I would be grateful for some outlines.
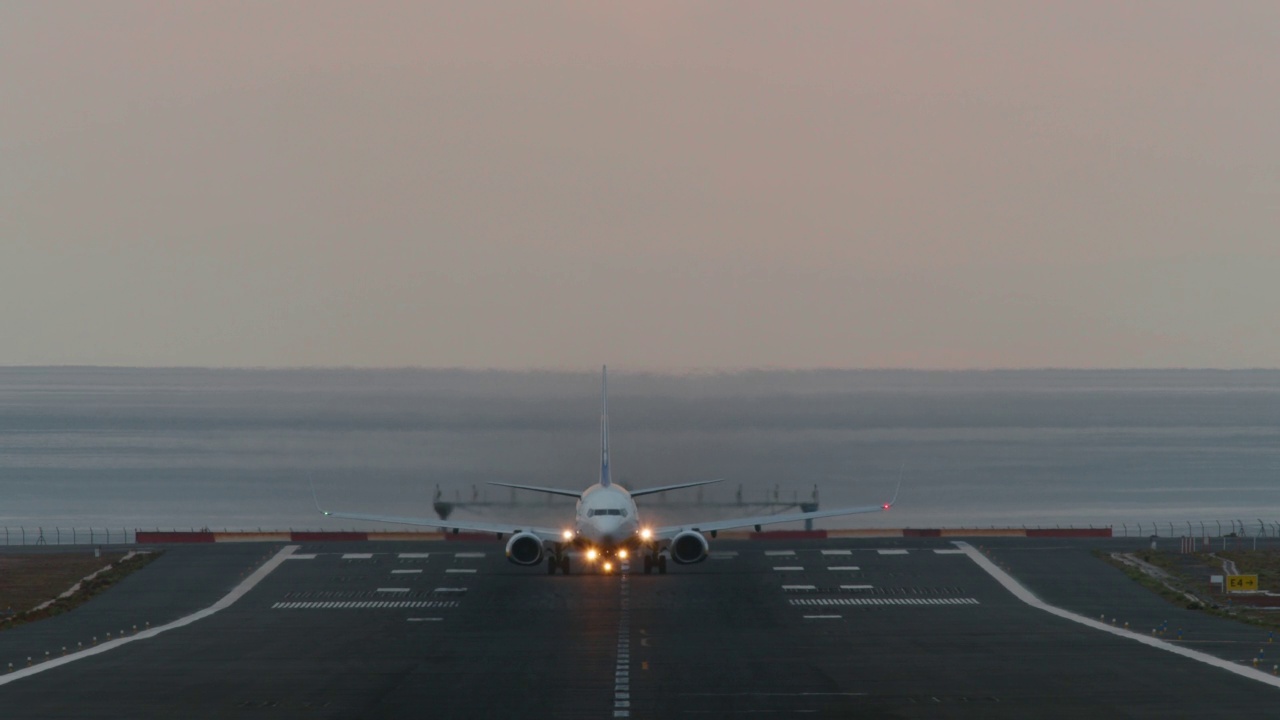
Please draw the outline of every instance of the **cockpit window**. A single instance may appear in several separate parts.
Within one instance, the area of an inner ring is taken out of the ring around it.
[[[604,508],[600,509],[588,510],[588,516],[590,517],[602,515],[626,516],[625,510],[613,508]]]

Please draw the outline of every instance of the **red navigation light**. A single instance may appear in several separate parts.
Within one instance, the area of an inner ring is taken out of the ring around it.
[[[886,510],[890,509],[891,505],[887,503],[882,506],[884,510]]]

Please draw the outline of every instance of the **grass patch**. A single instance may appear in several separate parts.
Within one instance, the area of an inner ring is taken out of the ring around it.
[[[1205,553],[1170,553],[1158,551],[1142,551],[1129,554],[1166,572],[1169,577],[1157,579],[1139,569],[1112,558],[1110,551],[1096,550],[1094,555],[1119,569],[1136,582],[1174,605],[1269,629],[1280,629],[1280,611],[1265,610],[1245,604],[1248,600],[1238,597],[1233,599],[1219,592],[1211,591],[1208,582],[1208,574],[1222,574],[1220,568],[1221,562]],[[1260,551],[1220,551],[1215,553],[1217,557],[1235,561],[1241,573],[1258,575],[1261,589],[1275,588],[1280,582],[1280,554]],[[1204,600],[1204,604],[1191,602],[1184,593],[1190,593]]]
[[[105,591],[124,578],[153,561],[160,553],[152,552],[133,555],[126,560],[124,553],[109,553],[97,558],[87,554],[41,554],[8,556],[0,555],[0,630],[68,612]],[[57,597],[79,583],[78,591],[64,598]],[[37,610],[33,608],[51,600],[50,604]],[[81,579],[96,572],[95,576],[87,581]],[[99,572],[109,564],[111,569]]]

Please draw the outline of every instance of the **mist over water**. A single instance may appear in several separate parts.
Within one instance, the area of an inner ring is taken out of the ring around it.
[[[611,457],[616,480],[632,488],[725,477],[702,495],[705,502],[731,504],[740,485],[745,502],[759,502],[772,493],[806,500],[816,484],[823,508],[887,501],[902,470],[900,503],[889,513],[819,521],[821,527],[1068,526],[1224,520],[1280,522],[1280,371],[1040,371],[926,372],[886,371],[754,372],[676,376],[610,373]],[[590,373],[520,373],[453,370],[272,370],[0,368],[0,526],[154,528],[335,528],[356,526],[317,515],[306,483],[312,479],[323,503],[333,509],[429,517],[437,484],[448,498],[470,499],[475,485],[488,501],[510,501],[510,492],[482,485],[487,480],[581,488],[595,481],[598,470],[598,376]],[[554,524],[570,515],[573,501],[516,493],[520,507],[488,506],[456,515]],[[654,521],[739,515],[734,507],[699,507],[693,490],[639,501]]]

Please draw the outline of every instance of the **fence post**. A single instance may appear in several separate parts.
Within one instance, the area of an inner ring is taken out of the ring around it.
[[[94,544],[94,532],[92,527],[89,528],[90,540],[90,545]]]

